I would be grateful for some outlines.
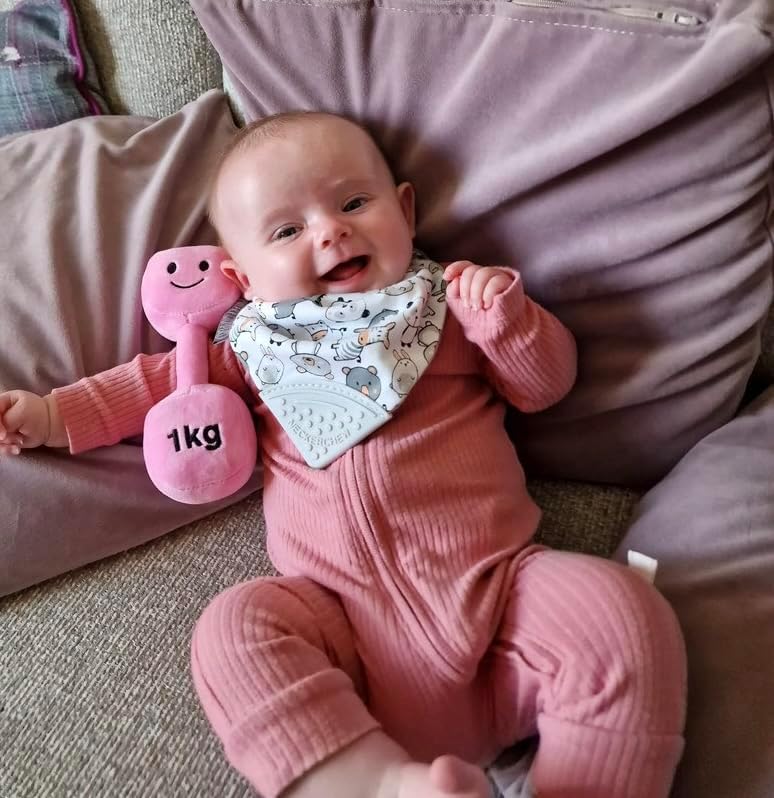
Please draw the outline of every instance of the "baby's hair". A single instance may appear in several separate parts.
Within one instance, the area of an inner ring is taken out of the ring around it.
[[[281,112],[256,120],[239,130],[235,137],[231,140],[221,156],[221,164],[233,153],[245,150],[255,142],[272,138],[279,138],[285,132],[296,124],[306,122],[322,121],[328,119],[339,119],[354,125],[362,130],[370,137],[370,133],[361,125],[342,115],[319,111],[296,110],[292,111]]]
[[[239,130],[220,155],[212,180],[208,197],[207,212],[210,222],[216,227],[213,205],[217,181],[225,163],[232,155],[243,152],[259,142],[275,138],[280,138],[294,126],[300,123],[338,119],[353,125],[361,130],[373,141],[371,133],[362,125],[343,115],[320,111],[294,110],[274,114],[254,121]],[[382,154],[374,141],[375,149]],[[385,161],[388,171],[391,171]]]

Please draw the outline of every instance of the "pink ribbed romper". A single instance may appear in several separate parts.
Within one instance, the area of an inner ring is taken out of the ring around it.
[[[522,468],[504,428],[504,399],[526,413],[558,402],[575,380],[574,340],[556,318],[526,297],[518,278],[488,311],[471,311],[452,297],[438,352],[393,419],[322,471],[309,468],[272,415],[245,386],[245,373],[227,343],[210,347],[210,377],[255,401],[265,473],[264,504],[270,557],[283,578],[263,578],[237,585],[216,598],[201,617],[193,638],[193,676],[200,700],[233,765],[267,798],[275,797],[316,764],[379,726],[420,761],[448,752],[485,765],[509,744],[537,733],[541,739],[530,779],[540,798],[665,798],[682,750],[685,692],[684,648],[675,617],[662,596],[635,573],[606,560],[531,546],[540,512],[527,493]],[[136,357],[131,363],[55,391],[74,453],[140,433],[147,409],[174,388],[174,354]]]

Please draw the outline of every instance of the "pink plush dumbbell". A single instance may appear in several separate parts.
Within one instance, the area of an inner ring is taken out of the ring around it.
[[[257,445],[252,416],[244,401],[228,388],[208,383],[208,335],[240,295],[239,288],[222,274],[219,267],[226,254],[221,248],[213,246],[190,246],[159,251],[152,256],[143,275],[141,293],[144,310],[150,322],[164,337],[177,342],[176,390],[153,407],[146,416],[144,427],[144,458],[151,480],[162,493],[180,502],[196,504],[218,500],[238,490],[249,478],[255,466]]]

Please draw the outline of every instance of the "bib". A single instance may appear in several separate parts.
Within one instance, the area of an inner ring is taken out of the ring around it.
[[[436,354],[446,314],[444,268],[415,251],[409,270],[399,283],[365,293],[327,294],[273,303],[255,298],[237,313],[228,336],[235,353],[243,360],[263,402],[276,417],[310,466],[322,469],[391,418]]]

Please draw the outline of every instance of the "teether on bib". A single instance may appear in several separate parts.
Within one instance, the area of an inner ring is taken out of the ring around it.
[[[416,250],[404,278],[394,284],[355,294],[327,294],[273,302],[256,298],[241,308],[232,325],[229,336],[233,351],[242,359],[264,405],[272,412],[309,466],[323,469],[388,422],[433,360],[439,344],[446,314],[444,268]]]
[[[250,412],[243,400],[228,388],[208,383],[208,337],[223,315],[240,296],[238,288],[222,274],[219,267],[226,254],[221,248],[212,246],[192,246],[163,250],[152,256],[143,275],[141,293],[144,310],[150,322],[164,337],[177,342],[176,390],[149,411],[145,420],[143,445],[146,468],[153,483],[162,493],[180,502],[197,504],[218,500],[238,490],[249,478],[255,466],[257,446],[255,430]]]

